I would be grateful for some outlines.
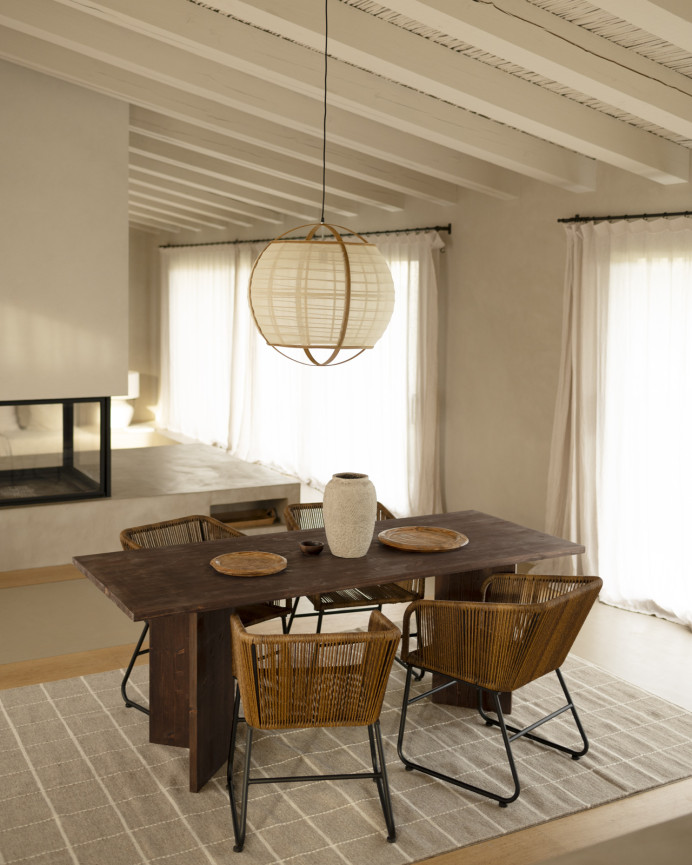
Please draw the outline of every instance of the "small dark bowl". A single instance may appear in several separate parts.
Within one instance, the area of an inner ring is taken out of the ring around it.
[[[300,549],[304,555],[319,555],[322,551],[325,545],[321,542],[307,540],[300,543]]]

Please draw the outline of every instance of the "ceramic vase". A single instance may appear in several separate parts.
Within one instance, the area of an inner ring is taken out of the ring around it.
[[[377,503],[375,488],[367,475],[363,474],[345,472],[335,474],[325,487],[323,511],[327,542],[332,555],[344,558],[358,558],[366,555],[373,537]]]

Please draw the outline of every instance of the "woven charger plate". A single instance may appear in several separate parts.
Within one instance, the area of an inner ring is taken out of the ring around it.
[[[447,528],[423,526],[409,526],[389,529],[379,533],[378,538],[382,543],[399,549],[422,552],[432,552],[453,550],[468,544],[469,540],[467,536]]]
[[[275,574],[285,569],[288,561],[282,555],[259,551],[244,551],[224,554],[213,559],[210,563],[215,570],[226,575],[250,577]]]

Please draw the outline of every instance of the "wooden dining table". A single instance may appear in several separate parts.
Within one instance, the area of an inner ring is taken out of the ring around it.
[[[150,697],[149,738],[152,743],[188,748],[190,790],[197,793],[225,762],[229,741],[233,692],[229,617],[234,608],[265,601],[299,597],[326,591],[422,577],[435,577],[435,598],[459,600],[479,600],[481,583],[492,573],[515,570],[517,564],[582,553],[584,546],[473,510],[377,522],[371,546],[364,558],[348,559],[334,557],[326,546],[321,556],[303,556],[298,543],[307,539],[326,542],[324,529],[272,533],[154,549],[75,556],[74,565],[132,620],[150,623]],[[421,552],[399,549],[379,542],[378,532],[398,526],[430,526],[453,530],[469,537],[468,545],[442,552]],[[210,561],[223,553],[257,551],[279,554],[287,559],[287,567],[279,573],[251,578],[225,575],[212,568]],[[459,689],[446,697],[448,702],[463,702],[467,698]]]

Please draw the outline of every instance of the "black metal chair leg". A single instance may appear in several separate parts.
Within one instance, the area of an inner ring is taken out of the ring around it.
[[[492,691],[491,694],[493,701],[495,712],[498,717],[499,724],[502,734],[504,744],[514,784],[514,792],[512,796],[508,797],[492,797],[498,800],[500,807],[505,807],[511,802],[518,798],[520,791],[520,784],[508,734],[498,692]]]
[[[555,670],[566,700],[566,704],[543,718],[524,728],[520,728],[507,724],[506,729],[515,735],[510,736],[510,741],[523,737],[570,755],[572,759],[577,760],[588,752],[589,745],[588,740],[575,706],[572,700],[561,672],[559,668]],[[543,737],[535,735],[531,731],[569,710],[571,712],[582,741],[582,749],[576,750],[565,746]],[[478,710],[480,715],[488,726],[499,726],[499,722],[486,714],[483,709],[479,698]]]
[[[294,605],[289,617],[286,632],[290,633],[295,618],[300,615],[297,613],[300,601],[300,597],[296,597]]]
[[[289,615],[282,618],[282,632],[286,634],[290,633],[291,628],[296,615],[298,605],[300,598],[299,597],[295,598]]]
[[[373,760],[373,769],[383,812],[388,832],[387,841],[393,843],[396,839],[396,832],[389,786],[379,720],[367,727],[369,735]]]
[[[243,776],[240,794],[240,813],[238,813],[233,783],[233,765],[235,753],[236,737],[239,718],[240,695],[238,690],[236,695],[229,753],[229,759],[227,767],[227,784],[235,841],[234,852],[241,852],[244,846],[246,831],[246,819],[252,744],[253,730],[250,726],[246,726],[247,734]]]
[[[417,681],[421,681],[425,674],[425,669],[421,668],[417,668],[418,672],[413,674],[413,678]],[[401,666],[407,669],[408,664],[402,660],[399,656],[395,656],[395,662]],[[411,639],[412,638],[417,638],[418,634],[414,632],[409,635]]]
[[[126,707],[129,708],[135,708],[145,714],[150,715],[149,709],[133,700],[127,695],[126,687],[136,660],[141,655],[148,654],[150,649],[140,649],[147,635],[149,628],[148,621],[144,626],[121,683],[121,694]]]
[[[573,760],[577,760],[588,752],[589,748],[589,742],[579,716],[559,667],[555,671],[568,704],[576,726],[580,734],[582,740],[583,746],[580,751],[571,751],[571,756]]]
[[[323,622],[323,618],[324,614],[321,610],[318,615],[318,620],[316,629],[316,633],[321,633],[322,624]]]
[[[304,775],[284,777],[250,777],[251,755],[254,729],[248,725],[244,763],[239,800],[236,796],[233,781],[233,771],[238,727],[241,720],[240,713],[240,693],[237,689],[235,698],[226,775],[232,821],[235,840],[234,852],[242,852],[245,843],[248,794],[250,784],[301,782],[317,780],[370,779],[376,783],[388,833],[387,840],[393,843],[396,839],[396,832],[380,727],[379,720],[368,727],[371,756],[373,769],[372,773],[348,773],[316,775]]]
[[[514,790],[511,795],[506,796],[469,784],[408,759],[403,752],[403,743],[408,706],[431,692],[409,699],[410,687],[413,669],[409,666],[404,692],[397,745],[397,752],[407,771],[417,770],[443,781],[447,782],[459,787],[495,800],[503,807],[516,799],[519,794],[519,783],[506,730],[503,726],[505,745],[514,783]],[[496,699],[494,705],[504,726],[504,722],[498,696],[491,692]],[[436,688],[432,691],[440,689]]]
[[[407,670],[402,705],[397,743],[397,753],[400,759],[408,771],[412,771],[413,767],[406,758],[403,753],[403,742],[407,713],[409,702],[409,697],[412,673],[412,668],[408,665],[404,664]]]
[[[377,758],[377,754],[374,736],[370,724],[367,729],[368,729],[369,742],[371,757],[371,761],[374,767],[376,766],[378,757]],[[372,782],[377,783],[377,779],[378,778],[374,777]],[[374,770],[376,775],[379,770],[375,768]]]

